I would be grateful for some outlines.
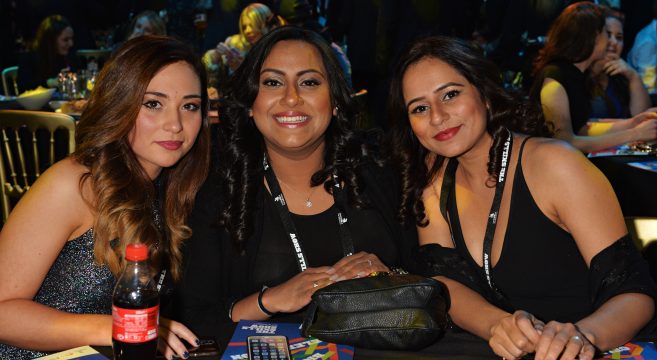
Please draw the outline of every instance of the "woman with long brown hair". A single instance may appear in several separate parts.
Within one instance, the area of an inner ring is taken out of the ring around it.
[[[22,55],[19,60],[19,69],[17,81],[20,92],[36,88],[39,86],[46,87],[57,87],[57,75],[61,70],[75,68],[75,60],[71,51],[74,45],[74,31],[70,23],[65,17],[55,14],[47,17],[40,23],[33,41],[30,45],[30,51]]]
[[[127,244],[139,242],[149,245],[151,259],[160,288],[161,308],[164,316],[173,283],[180,277],[181,245],[192,233],[185,224],[197,191],[207,175],[209,160],[206,77],[201,61],[190,48],[178,40],[159,36],[143,36],[129,41],[113,55],[100,74],[94,90],[77,128],[76,141],[77,150],[72,156],[57,163],[40,177],[11,213],[0,235],[0,357],[13,359],[30,358],[49,352],[84,345],[111,345],[111,295],[116,277],[124,266],[123,255]],[[191,344],[197,342],[197,337],[183,325],[160,317],[160,349],[169,359],[174,355],[187,358],[186,349],[179,337]]]

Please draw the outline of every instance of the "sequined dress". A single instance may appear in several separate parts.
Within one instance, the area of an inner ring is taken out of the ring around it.
[[[112,293],[115,282],[114,276],[106,265],[96,265],[94,258],[94,243],[93,230],[91,228],[79,237],[66,243],[44,280],[34,299],[35,302],[63,311],[80,314],[111,314]],[[0,343],[0,360],[30,359],[46,355],[47,353],[32,351],[13,347]]]

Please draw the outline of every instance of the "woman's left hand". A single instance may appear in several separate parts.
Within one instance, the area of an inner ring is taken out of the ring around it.
[[[586,360],[593,359],[595,352],[595,348],[584,334],[581,333],[574,324],[551,321],[544,326],[536,349],[535,360],[546,360],[559,359],[563,360],[578,359]]]
[[[365,252],[361,252],[348,256],[347,256],[338,261],[329,272],[331,274],[330,279],[333,282],[361,277],[365,277],[374,272],[390,272],[389,268],[381,262],[379,258],[376,255]]]
[[[186,359],[190,356],[188,350],[181,340],[182,338],[188,343],[195,347],[199,342],[199,338],[185,326],[178,322],[161,317],[158,332],[158,350],[169,360],[170,360],[175,356],[182,359]]]

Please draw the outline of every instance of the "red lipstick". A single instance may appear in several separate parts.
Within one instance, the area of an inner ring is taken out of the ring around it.
[[[442,131],[441,131],[434,136],[434,140],[435,139],[439,141],[445,141],[450,139],[456,135],[459,131],[461,127],[460,125],[458,126],[446,129]]]

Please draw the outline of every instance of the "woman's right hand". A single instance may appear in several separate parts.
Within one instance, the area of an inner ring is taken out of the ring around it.
[[[653,141],[657,139],[657,112],[643,112],[639,114],[628,120],[634,125],[632,129],[634,133],[633,137],[633,141]]]
[[[263,296],[262,301],[265,308],[272,312],[276,312],[289,313],[297,311],[310,303],[312,294],[317,290],[330,284],[329,276],[332,276],[328,272],[332,267],[326,267],[309,268],[293,277],[287,281],[277,286],[268,289]]]
[[[186,359],[190,356],[188,350],[180,339],[184,339],[189,344],[193,346],[198,346],[199,340],[197,336],[193,333],[184,325],[178,322],[161,317],[158,332],[159,341],[158,342],[158,350],[164,355],[166,359],[171,359],[175,356],[182,359]]]
[[[489,344],[496,354],[506,359],[517,359],[527,354],[535,351],[535,348],[540,338],[540,334],[545,324],[526,311],[519,310],[503,318],[491,327]]]

